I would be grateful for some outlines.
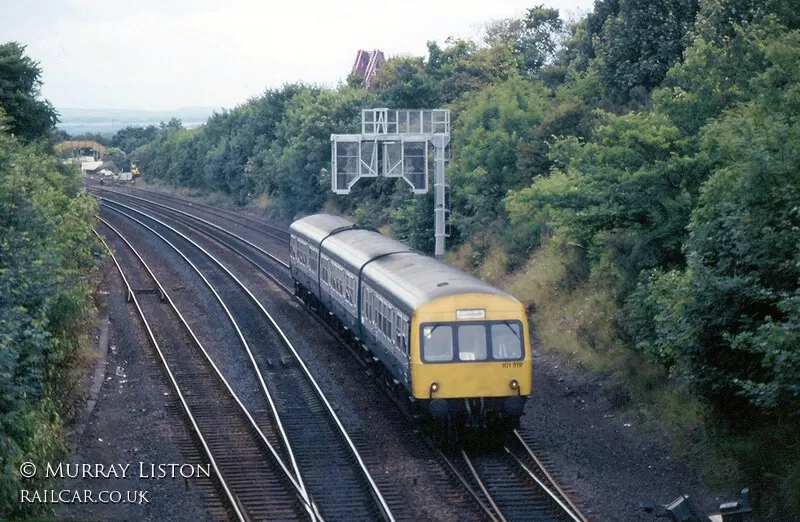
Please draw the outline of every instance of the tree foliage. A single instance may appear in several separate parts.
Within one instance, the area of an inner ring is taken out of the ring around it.
[[[491,236],[499,233],[505,220],[504,199],[508,190],[527,185],[531,177],[530,173],[517,167],[537,126],[541,123],[549,95],[543,87],[517,77],[503,83],[487,87],[467,97],[454,129],[452,146],[454,151],[451,167],[451,176],[453,187],[454,223],[465,238],[479,233]]]
[[[648,301],[667,306],[679,294],[681,306],[654,331],[638,322],[639,344],[660,357],[666,353],[672,366],[688,377],[723,410],[740,413],[743,407],[772,414],[800,416],[800,308],[800,176],[800,124],[800,32],[796,31],[761,43],[767,68],[751,82],[758,95],[711,123],[704,133],[702,145],[713,171],[693,212],[685,246],[689,263],[684,274],[655,274],[633,301],[635,308]]]
[[[39,99],[41,80],[41,71],[39,64],[25,54],[25,47],[15,41],[0,45],[0,105],[8,118],[5,124],[10,132],[26,143],[46,136],[55,126],[58,121],[58,115],[49,101]]]
[[[131,126],[121,129],[115,133],[111,140],[110,145],[120,149],[125,153],[129,154],[152,141],[157,137],[158,128],[154,125],[150,125],[145,127],[137,126]]]
[[[635,88],[641,88],[649,92],[659,85],[668,71],[681,57],[683,50],[688,44],[688,31],[693,26],[698,9],[698,0],[670,0],[659,2],[652,2],[645,0],[630,0],[619,4],[619,12],[605,21],[599,46],[596,50],[600,77],[610,96],[622,101],[629,101]]]
[[[539,213],[544,213],[552,227],[566,240],[580,244],[592,259],[611,261],[621,297],[635,284],[641,269],[682,266],[684,262],[681,246],[695,194],[703,179],[704,167],[697,159],[686,155],[692,150],[666,116],[658,113],[632,113],[622,116],[600,113],[603,123],[596,128],[593,139],[587,142],[575,137],[560,138],[552,146],[550,156],[556,166],[551,176],[537,178],[531,186],[511,194],[507,203],[513,221],[519,222]]]
[[[59,458],[64,449],[61,417],[73,415],[76,401],[81,396],[82,378],[78,375],[85,325],[91,306],[89,277],[96,269],[97,245],[91,230],[97,208],[95,201],[80,188],[79,174],[56,163],[56,158],[31,146],[23,146],[13,137],[0,132],[0,398],[0,457],[4,470],[0,477],[0,516],[16,518],[41,507],[18,503],[18,490],[23,485],[15,471],[25,459],[40,462]]]

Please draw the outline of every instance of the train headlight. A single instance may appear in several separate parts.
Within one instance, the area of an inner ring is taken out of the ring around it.
[[[510,381],[509,385],[512,390],[518,390],[519,388],[519,384],[517,380],[515,379],[514,379]]]
[[[430,386],[430,389],[431,393],[434,393],[438,391],[439,389],[439,385],[437,382],[433,382]]]

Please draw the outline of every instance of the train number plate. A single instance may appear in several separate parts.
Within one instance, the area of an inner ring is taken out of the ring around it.
[[[506,362],[502,363],[502,367],[505,368],[516,368],[521,367],[523,366],[523,362],[519,361],[520,362]]]

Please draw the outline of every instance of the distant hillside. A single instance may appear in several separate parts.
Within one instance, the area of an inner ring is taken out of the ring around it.
[[[57,108],[61,121],[57,127],[73,135],[89,132],[107,135],[111,135],[120,129],[129,126],[137,126],[158,125],[161,121],[166,122],[175,117],[181,119],[185,128],[193,128],[205,123],[214,111],[220,112],[222,108],[202,107],[187,107],[168,111],[153,111],[129,109],[92,109],[70,108]]]

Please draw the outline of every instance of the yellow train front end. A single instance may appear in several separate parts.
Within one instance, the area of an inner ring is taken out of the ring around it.
[[[441,419],[452,425],[481,429],[512,428],[517,426],[532,387],[531,360],[528,324],[524,306],[509,296],[479,293],[469,293],[442,297],[429,302],[417,309],[412,320],[410,350],[411,383],[413,398],[434,417]]]

